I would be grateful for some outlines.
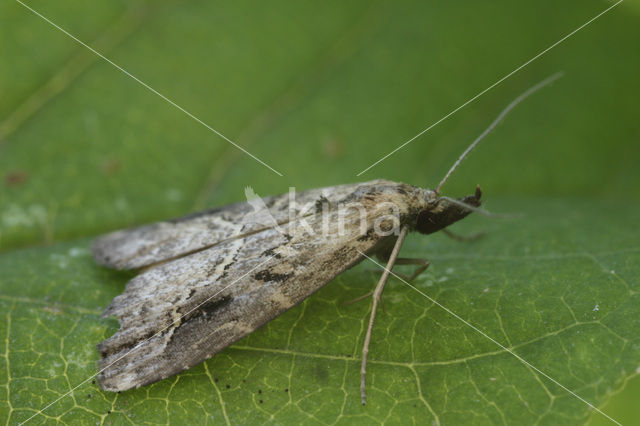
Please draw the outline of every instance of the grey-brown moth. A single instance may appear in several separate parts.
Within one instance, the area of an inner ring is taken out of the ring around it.
[[[363,351],[361,388],[363,404],[366,360],[376,308],[384,285],[394,264],[417,264],[416,274],[427,268],[426,260],[398,258],[398,252],[406,234],[412,231],[428,234],[441,230],[479,209],[481,192],[478,187],[472,195],[456,199],[440,196],[440,187],[467,154],[520,100],[559,77],[554,75],[533,87],[513,101],[459,158],[435,190],[425,189],[402,183],[380,180],[314,189],[295,194],[295,203],[290,194],[255,199],[103,236],[93,243],[94,257],[99,264],[116,269],[141,269],[140,273],[129,282],[124,293],[114,298],[102,315],[118,317],[121,327],[118,332],[98,345],[101,358],[98,380],[102,388],[109,391],[121,391],[149,384],[176,374],[204,361],[310,296],[344,271],[373,254],[388,262],[374,295],[372,312]]]

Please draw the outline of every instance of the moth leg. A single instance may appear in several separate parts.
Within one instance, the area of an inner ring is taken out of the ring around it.
[[[378,305],[380,301],[383,289],[388,279],[390,272],[394,265],[403,242],[409,229],[405,226],[402,228],[391,253],[384,271],[373,293],[373,300],[371,313],[362,351],[361,378],[361,396],[362,404],[366,405],[366,367],[373,326]]]
[[[466,242],[474,241],[484,236],[486,232],[479,232],[469,235],[459,235],[450,231],[447,229],[442,229],[442,232],[449,237],[457,241]]]
[[[426,259],[418,258],[397,258],[395,262],[396,265],[417,265],[417,266],[413,273],[409,275],[398,272],[394,273],[398,276],[407,281],[412,281],[428,268],[430,266],[430,262]],[[373,295],[375,293],[372,291],[356,298],[343,303],[343,307],[365,299]],[[386,312],[384,302],[385,301],[381,299],[382,310]],[[376,270],[376,272],[384,273],[384,269],[382,270]]]
[[[418,265],[414,271],[411,275],[408,275],[400,273],[395,274],[407,281],[412,281],[428,268],[430,266],[430,262],[426,259],[418,258],[397,258],[395,264],[400,265]]]
[[[372,291],[363,295],[351,300],[347,301],[343,303],[343,306],[346,306],[365,299],[373,295],[374,292]]]
[[[426,259],[418,258],[397,258],[395,264],[398,265],[417,265],[417,267],[412,274],[408,275],[400,272],[394,273],[398,276],[407,281],[412,281],[428,268],[430,266],[430,262]],[[350,304],[361,300],[373,294],[373,292],[370,292],[353,300],[345,303],[346,304]],[[375,272],[379,273],[383,273],[385,270],[376,270]]]
[[[352,300],[343,303],[343,306],[346,306],[362,300],[367,298],[373,295],[375,293],[372,291],[367,293]],[[381,297],[381,302],[382,309],[386,314],[386,310],[385,306],[384,301]]]

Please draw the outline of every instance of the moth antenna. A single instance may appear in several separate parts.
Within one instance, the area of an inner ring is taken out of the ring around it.
[[[442,196],[434,201],[434,204],[441,200],[446,200],[453,204],[454,204],[469,210],[483,215],[488,217],[497,218],[518,218],[524,216],[521,214],[510,214],[496,213],[492,213],[488,211],[468,204],[456,199],[444,196]]]
[[[439,194],[441,188],[462,161],[477,145],[482,139],[494,129],[497,125],[512,109],[529,96],[544,87],[550,84],[564,75],[564,72],[557,72],[531,87],[516,98],[505,108],[502,111],[497,117],[467,148],[456,161],[441,181],[435,190],[436,194]]]

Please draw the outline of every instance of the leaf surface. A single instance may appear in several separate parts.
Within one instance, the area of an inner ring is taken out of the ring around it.
[[[524,219],[502,221],[473,217],[456,226],[458,233],[488,230],[486,239],[464,245],[439,236],[410,236],[402,255],[428,258],[433,265],[414,283],[420,290],[587,401],[600,407],[638,373],[639,357],[638,249],[639,175],[637,100],[639,96],[638,1],[627,0],[359,177],[361,171],[608,7],[600,1],[472,4],[410,2],[234,2],[48,2],[32,0],[29,5],[285,175],[281,178],[15,2],[0,3],[0,248],[0,417],[11,424],[23,421],[97,372],[96,344],[117,330],[116,320],[100,320],[101,311],[133,275],[105,270],[93,264],[88,248],[92,238],[100,233],[241,200],[248,184],[261,196],[381,177],[433,188],[457,156],[517,94],[560,69],[566,76],[521,104],[461,166],[444,188],[448,195],[464,195],[481,183],[489,211],[525,212]],[[397,279],[385,291],[385,312],[377,317],[370,357],[368,406],[359,403],[359,359],[370,303],[342,304],[369,291],[377,281],[372,264],[364,264],[344,274],[308,300],[209,361],[181,375],[139,390],[117,394],[104,393],[89,381],[33,419],[40,423],[130,422],[253,423],[435,423],[582,424],[593,409]]]

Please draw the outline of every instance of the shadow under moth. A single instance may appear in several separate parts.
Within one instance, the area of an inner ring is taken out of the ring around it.
[[[289,194],[254,199],[128,230],[118,231],[99,238],[93,244],[94,257],[99,264],[116,269],[141,269],[140,273],[129,282],[124,293],[114,298],[102,316],[117,316],[121,327],[118,332],[98,345],[101,358],[98,380],[104,390],[121,391],[146,385],[174,375],[206,360],[307,298],[341,273],[369,256],[376,256],[388,263],[373,294],[373,304],[362,356],[361,385],[362,403],[366,401],[365,389],[366,361],[376,311],[384,285],[394,264],[416,264],[415,276],[425,270],[429,263],[425,260],[399,258],[398,253],[407,233],[411,231],[427,234],[442,230],[474,211],[486,213],[479,209],[481,192],[478,187],[473,194],[457,199],[441,196],[439,190],[462,160],[502,119],[515,105],[537,90],[558,78],[556,74],[530,88],[505,108],[496,119],[465,151],[434,190],[383,180],[314,189],[295,194],[295,203]]]

